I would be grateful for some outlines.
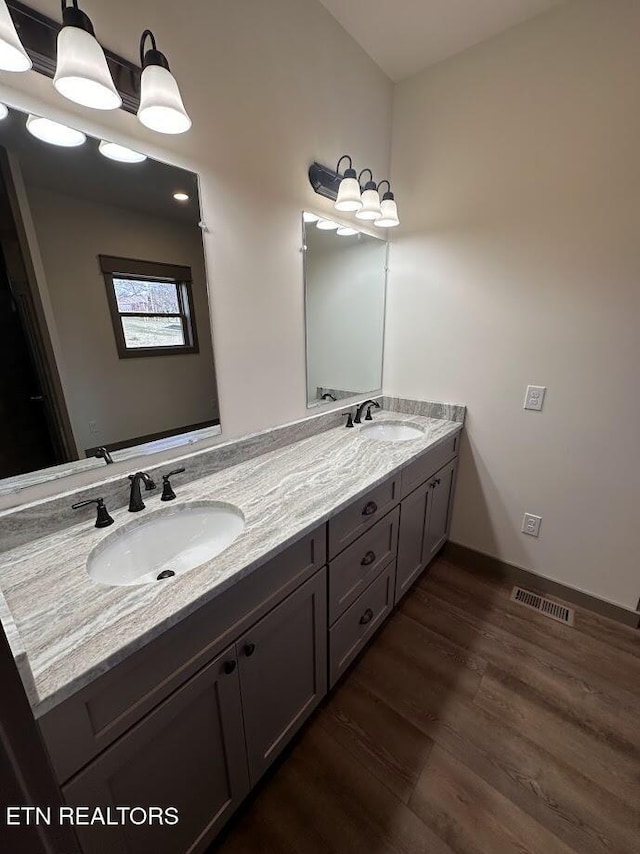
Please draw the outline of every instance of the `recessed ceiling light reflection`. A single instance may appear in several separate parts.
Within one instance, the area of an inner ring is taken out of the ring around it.
[[[179,191],[173,194],[173,198],[177,201],[181,202],[185,202],[189,200],[189,195],[184,192]]]
[[[339,228],[339,224],[333,221],[324,219],[319,219],[316,224],[316,227],[321,230],[334,230]]]
[[[78,130],[46,118],[40,117],[30,114],[27,119],[26,126],[30,134],[42,141],[55,145],[65,147],[76,147],[83,144],[86,140],[85,134]]]
[[[312,223],[317,222],[320,218],[319,216],[313,213],[304,211],[303,214],[303,221],[306,223]]]
[[[112,160],[125,163],[137,163],[142,162],[147,159],[146,155],[140,153],[121,145],[103,140],[99,144],[99,150],[102,155]]]
[[[338,228],[337,233],[340,236],[350,236],[357,235],[359,232],[355,229],[345,226]]]

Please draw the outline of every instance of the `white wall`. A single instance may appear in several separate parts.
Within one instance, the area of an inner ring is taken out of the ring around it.
[[[638,500],[640,493],[638,370],[640,363],[640,4],[626,0],[578,0],[455,57],[397,86],[394,109],[393,181],[403,224],[392,245],[384,388],[388,393],[467,403],[469,410],[451,539],[632,609],[640,596]],[[543,413],[523,412],[522,403],[527,383],[549,386]],[[543,516],[540,540],[519,533],[524,510]]]
[[[60,372],[73,431],[81,455],[86,448],[119,442],[218,418],[218,414],[201,231],[194,225],[83,199],[26,183],[27,195],[45,279],[38,284],[47,290],[62,353]],[[119,359],[104,280],[97,261],[100,254],[190,266],[193,275],[192,292],[199,344],[199,353],[128,359]],[[97,432],[91,432],[90,422],[96,423]]]
[[[208,228],[205,240],[222,429],[226,439],[306,416],[303,293],[300,217],[302,209],[330,212],[332,204],[313,193],[306,176],[313,159],[331,165],[346,151],[380,177],[389,172],[392,83],[317,0],[183,0],[178,4],[139,0],[85,0],[82,5],[93,21],[99,38],[107,47],[136,62],[142,29],[151,27],[180,84],[194,126],[188,134],[174,138],[152,133],[125,111],[103,114],[73,105],[54,91],[50,80],[34,72],[21,75],[0,74],[0,100],[73,123],[85,131],[137,147],[151,155],[199,173],[203,216]],[[61,11],[57,0],[29,0],[32,7],[59,20]],[[24,500],[42,494],[31,490]]]
[[[381,388],[385,299],[386,242],[372,238],[355,239],[319,232],[317,240],[312,225],[307,232],[306,273],[306,305],[308,390],[310,402],[316,399],[316,389],[320,387],[356,393],[377,391]]]

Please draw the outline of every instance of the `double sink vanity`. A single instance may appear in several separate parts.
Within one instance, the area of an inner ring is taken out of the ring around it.
[[[156,492],[144,492],[145,510],[131,515],[124,506],[112,511],[113,526],[94,528],[95,507],[82,511],[81,521],[0,554],[2,588],[24,655],[21,665],[34,711],[65,799],[70,806],[175,805],[181,820],[174,826],[77,827],[85,854],[160,851],[167,854],[202,851],[364,647],[448,538],[462,422],[384,409],[354,428],[336,426],[208,475],[189,480],[190,456],[179,459],[186,473],[173,479],[177,499],[163,504]]]

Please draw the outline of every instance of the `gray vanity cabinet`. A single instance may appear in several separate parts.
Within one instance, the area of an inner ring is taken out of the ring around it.
[[[327,617],[326,570],[321,570],[242,636],[238,641],[240,681],[250,781],[253,786],[322,699],[327,692]]]
[[[239,672],[235,643],[192,678],[63,787],[64,798],[71,806],[132,807],[177,807],[179,822],[171,827],[159,823],[105,827],[98,825],[76,828],[84,854],[147,854],[152,851],[165,854],[194,854],[204,849],[219,828],[248,792],[249,782],[242,719]]]
[[[453,497],[458,460],[456,458],[443,468],[438,471],[433,479],[431,488],[432,496],[426,545],[425,550],[427,562],[434,558],[440,549],[448,539],[450,526]]]

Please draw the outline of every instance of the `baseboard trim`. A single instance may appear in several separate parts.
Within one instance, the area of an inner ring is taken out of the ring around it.
[[[448,542],[441,553],[443,557],[474,571],[495,577],[497,576],[536,592],[562,599],[600,615],[634,628],[640,627],[640,613],[627,609],[534,573],[457,543]]]

